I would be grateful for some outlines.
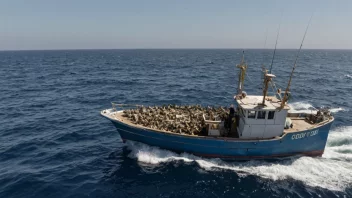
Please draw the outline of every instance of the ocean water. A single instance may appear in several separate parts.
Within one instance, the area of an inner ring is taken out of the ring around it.
[[[178,154],[165,150],[135,142],[122,143],[120,136],[111,123],[99,115],[100,110],[110,108],[110,101],[147,105],[174,104],[231,105],[237,84],[237,70],[235,66],[241,60],[242,50],[212,50],[82,50],[60,51],[0,51],[0,197],[182,197],[352,197],[352,51],[334,50],[303,50],[299,59],[292,86],[292,97],[290,103],[293,111],[312,111],[312,107],[330,107],[335,115],[336,119],[329,136],[324,156],[320,158],[294,157],[277,160],[259,160],[235,162],[203,158],[186,153]],[[246,50],[245,57],[249,66],[244,89],[250,94],[261,94],[261,67],[263,63],[268,67],[271,61],[272,50]],[[273,67],[277,87],[285,88],[291,70],[296,50],[278,50]]]

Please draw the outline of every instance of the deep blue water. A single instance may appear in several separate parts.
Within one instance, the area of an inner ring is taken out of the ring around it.
[[[182,197],[352,197],[352,116],[350,116],[352,108],[352,51],[304,50],[301,54],[293,81],[291,105],[293,109],[305,111],[313,105],[317,107],[326,106],[333,108],[336,117],[323,158],[297,157],[273,161],[227,162],[216,159],[199,158],[188,154],[178,154],[137,143],[122,143],[118,133],[110,122],[99,115],[100,110],[110,108],[111,101],[149,105],[174,103],[179,104],[228,105],[232,103],[237,84],[237,70],[235,66],[241,59],[241,50],[79,50],[75,51],[32,51],[0,52],[0,197]],[[260,94],[261,83],[260,68],[262,63],[269,65],[272,54],[272,50],[246,50],[246,60],[249,66],[244,89],[250,94]],[[282,87],[286,85],[296,51],[292,50],[278,50],[273,67],[277,85]]]

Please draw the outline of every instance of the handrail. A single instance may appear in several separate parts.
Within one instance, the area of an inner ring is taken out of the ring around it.
[[[116,107],[118,107],[122,109],[125,107],[144,107],[143,105],[131,104],[120,104],[116,102],[111,102],[112,106],[112,108],[115,112],[116,111]]]

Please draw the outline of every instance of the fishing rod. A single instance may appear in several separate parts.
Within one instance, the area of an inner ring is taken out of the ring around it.
[[[283,108],[288,98],[288,94],[290,87],[291,82],[293,75],[294,72],[296,67],[297,61],[303,45],[307,32],[310,26],[313,15],[313,13],[310,18],[304,34],[301,44],[296,56],[294,64],[287,87],[285,91],[284,97],[281,104],[281,108]]]

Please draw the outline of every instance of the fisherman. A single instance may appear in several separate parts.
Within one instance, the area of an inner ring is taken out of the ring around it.
[[[234,105],[233,107],[232,103],[229,109],[229,113],[228,120],[227,125],[228,123],[228,127],[227,127],[230,132],[231,130],[232,122],[232,118],[234,118],[235,112]]]
[[[229,115],[233,117],[235,113],[234,105],[232,103],[229,109],[230,111]]]

